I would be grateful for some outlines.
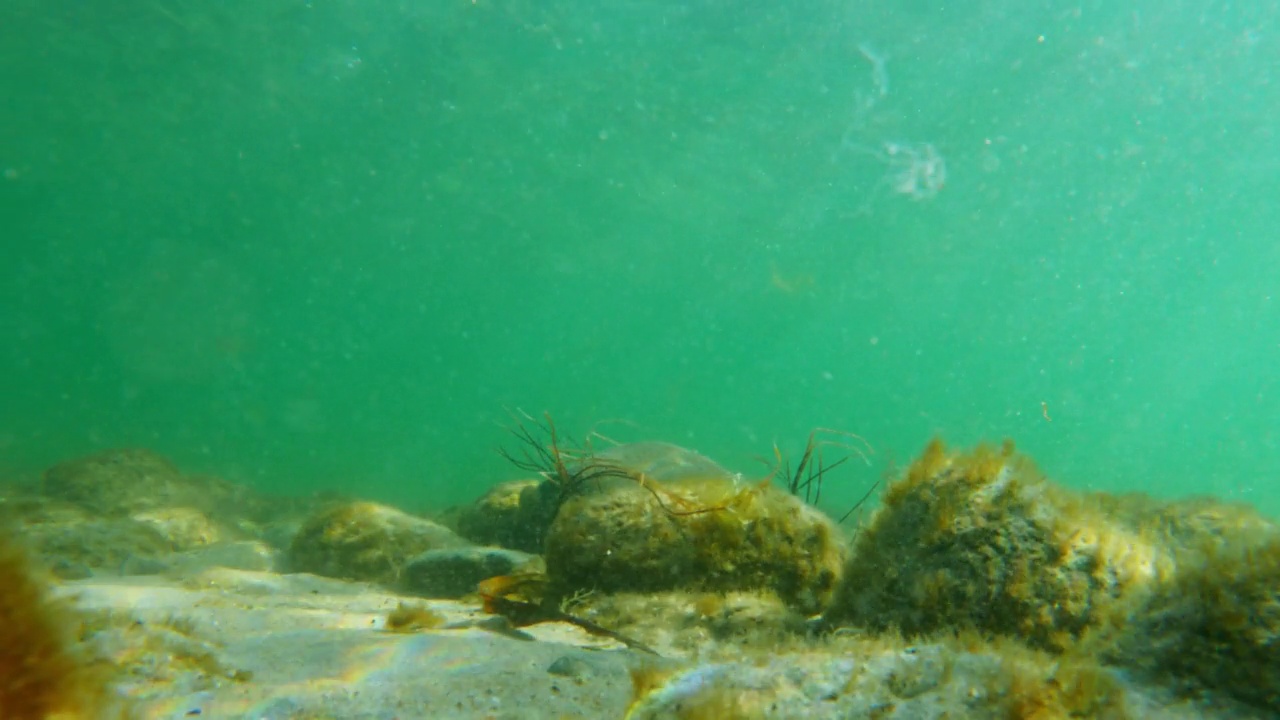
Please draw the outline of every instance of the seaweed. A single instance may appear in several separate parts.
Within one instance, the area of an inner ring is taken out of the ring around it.
[[[875,451],[869,442],[855,433],[827,428],[815,428],[810,433],[804,450],[794,470],[775,442],[774,449],[774,471],[772,476],[781,476],[786,482],[787,489],[793,496],[800,497],[802,492],[806,504],[817,506],[821,499],[824,479],[828,473],[845,463],[854,456],[859,457],[866,465],[871,466],[870,456]],[[838,523],[842,524],[868,501],[882,481],[877,479],[852,507],[839,518]],[[828,464],[826,456],[826,449],[835,447],[846,453]]]
[[[6,529],[0,529],[0,717],[15,720],[34,720],[54,717],[105,718],[113,714],[122,718],[126,711],[112,696],[110,667],[97,662],[77,640],[76,631],[80,618],[66,602],[53,599],[44,577],[29,565],[27,553],[10,538]]]
[[[398,633],[409,633],[438,628],[444,625],[444,618],[425,604],[420,603],[410,604],[401,602],[387,614],[384,624],[384,628],[387,632]]]
[[[520,443],[520,449],[513,453],[500,445],[497,452],[518,469],[538,475],[555,488],[557,507],[588,484],[610,478],[630,478],[632,473],[617,464],[597,458],[589,442],[578,446],[564,446],[550,413],[545,413],[541,421],[522,411],[511,413],[514,423],[508,430]]]
[[[623,644],[629,648],[657,656],[659,653],[641,642],[588,620],[564,611],[559,603],[548,602],[542,595],[545,585],[545,576],[537,572],[490,578],[480,583],[478,589],[485,612],[504,617],[516,628],[547,622],[564,622],[577,626],[592,635],[610,638]]]
[[[520,441],[521,448],[517,453],[500,446],[497,452],[519,469],[537,474],[554,489],[555,494],[551,516],[570,498],[580,493],[590,484],[598,485],[609,478],[634,482],[652,495],[663,511],[673,516],[690,516],[726,510],[728,505],[697,507],[690,509],[675,509],[671,505],[684,502],[682,498],[662,490],[654,480],[643,473],[597,455],[590,442],[567,446],[562,443],[560,435],[549,413],[545,413],[540,421],[520,410],[519,415],[512,413],[515,424],[507,430]]]
[[[582,492],[588,486],[612,479],[633,481],[651,494],[665,513],[677,517],[697,515],[728,510],[732,503],[680,508],[672,507],[686,502],[683,498],[663,490],[657,482],[643,473],[596,454],[591,439],[602,438],[614,444],[619,444],[593,430],[580,444],[565,444],[549,412],[540,420],[519,409],[510,413],[514,423],[506,429],[520,442],[516,452],[500,446],[498,453],[517,468],[538,475],[554,494],[547,519],[554,518],[560,507],[570,498]],[[773,462],[764,461],[773,468],[759,484],[766,485],[781,477],[788,492],[814,507],[820,503],[826,475],[856,456],[869,466],[875,449],[864,437],[851,432],[820,427],[810,432],[803,452],[794,468],[775,442],[773,449]],[[838,519],[838,524],[843,524],[868,502],[884,480],[879,477]],[[833,447],[845,453],[828,463],[827,451]]]

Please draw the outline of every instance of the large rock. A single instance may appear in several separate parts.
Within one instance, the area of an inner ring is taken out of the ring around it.
[[[1172,555],[1145,535],[1113,519],[1088,498],[1052,486],[1009,443],[1001,449],[983,445],[967,453],[950,452],[935,440],[901,478],[886,488],[881,507],[858,538],[840,590],[826,617],[831,623],[879,630],[894,629],[910,635],[969,629],[1015,637],[1041,648],[1063,651],[1088,629],[1102,621],[1117,599],[1166,575],[1172,569]]]
[[[1113,614],[1124,610],[1129,600],[1165,583],[1204,547],[1236,547],[1259,535],[1274,535],[1274,525],[1251,509],[1207,500],[1163,501],[1137,494],[1117,496],[1070,491],[1047,482],[1027,458],[1015,452],[1010,442],[999,448],[983,445],[969,452],[951,452],[935,440],[901,478],[886,489],[881,507],[858,538],[840,590],[826,615],[829,623],[878,630],[893,629],[911,635],[970,630],[1016,638],[1036,647],[1058,652],[1068,649],[1090,630],[1108,625]]]
[[[546,482],[537,478],[501,483],[493,487],[473,503],[457,510],[454,521],[459,534],[480,545],[494,545],[530,553],[542,553],[546,532],[554,513],[554,508],[542,500],[540,488]]]
[[[128,518],[154,527],[183,550],[211,543],[251,538],[263,539],[267,532],[264,525],[291,513],[296,514],[304,501],[263,496],[251,488],[211,476],[181,473],[171,462],[146,449],[112,449],[54,465],[45,472],[35,494],[24,500],[41,499],[80,509],[87,515],[97,519]],[[18,520],[25,524],[36,524],[34,519],[25,515]]]
[[[805,613],[818,612],[831,597],[847,553],[840,529],[819,511],[766,482],[746,482],[696,453],[657,442],[614,448],[591,459],[614,471],[582,482],[560,507],[546,537],[546,564],[553,598],[587,591],[610,592],[771,590],[789,605]]]
[[[179,543],[183,538],[168,535],[163,524],[119,516],[99,517],[76,505],[39,496],[19,496],[5,501],[0,509],[0,522],[10,526],[35,559],[63,578],[79,578],[102,574],[126,574],[141,566],[153,567],[159,559],[186,548]]]
[[[373,581],[392,584],[398,581],[407,562],[428,550],[463,547],[471,544],[447,528],[432,521],[410,515],[394,508],[370,502],[350,502],[320,511],[304,523],[294,538],[288,550],[287,565],[291,570],[344,579]]]
[[[132,515],[101,514],[69,502],[42,496],[16,496],[5,501],[0,509],[0,520],[12,525],[35,557],[50,567],[61,578],[76,578],[107,574],[149,574],[165,571],[171,556],[237,540],[239,533],[213,521],[200,511],[189,507],[159,508],[135,511]]]
[[[75,504],[102,515],[120,515],[157,508],[186,505],[196,498],[195,490],[185,476],[170,461],[146,449],[114,449],[62,462],[45,471],[40,488],[45,495]]]
[[[1280,717],[1280,592],[1280,541],[1273,532],[1266,532],[1259,542],[1230,545],[1207,543],[1199,557],[1184,554],[1176,576],[1145,593],[1116,617],[1116,624],[1094,643],[1104,658],[1151,682],[1167,683],[1182,695],[1229,696]]]
[[[100,516],[128,515],[160,508],[190,507],[209,512],[236,489],[228,483],[214,478],[185,475],[166,459],[146,449],[111,449],[87,456],[62,462],[48,469],[42,477],[41,490],[46,496],[72,503]]]

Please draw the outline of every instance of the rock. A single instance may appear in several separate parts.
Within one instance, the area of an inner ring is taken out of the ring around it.
[[[185,507],[170,507],[135,513],[131,519],[142,524],[152,527],[165,538],[178,551],[202,547],[226,539],[229,533],[212,521],[203,513],[193,508]]]
[[[816,613],[826,605],[837,583],[847,553],[839,528],[827,516],[769,483],[746,482],[698,454],[665,444],[646,443],[635,446],[619,446],[587,459],[608,471],[580,483],[559,509],[546,537],[546,563],[553,596],[567,597],[583,591],[614,592],[769,590],[802,613]]]
[[[51,566],[60,577],[69,578],[100,574],[125,574],[161,572],[165,566],[162,559],[171,555],[175,549],[171,542],[151,525],[127,518],[101,519],[83,518],[77,521],[27,525],[22,532],[22,539],[41,561]]]
[[[302,518],[287,517],[279,520],[263,524],[257,537],[276,549],[286,553],[294,540],[301,530],[309,516]]]
[[[1093,498],[1058,488],[1045,481],[1028,459],[1015,453],[1011,445],[999,449],[983,445],[968,453],[949,452],[936,440],[899,480],[886,487],[881,507],[858,537],[840,589],[826,616],[831,623],[879,631],[893,628],[907,635],[970,630],[1019,638],[1033,646],[1056,651],[1065,650],[1087,630],[1101,623],[1117,600],[1164,577],[1172,569],[1172,554],[1147,535],[1116,520]]]
[[[392,584],[398,580],[408,561],[429,550],[466,547],[471,544],[447,528],[434,522],[413,516],[391,507],[369,502],[351,502],[320,511],[304,523],[292,541],[287,554],[287,565],[292,571],[313,573],[342,579],[363,580]]]
[[[892,628],[910,635],[971,630],[1017,638],[1036,647],[1061,653],[1087,633],[1110,622],[1110,616],[1133,598],[1167,582],[1182,565],[1182,556],[1194,557],[1199,549],[1257,545],[1257,537],[1276,537],[1275,525],[1249,508],[1199,499],[1171,503],[1144,496],[1073,492],[1046,482],[1027,457],[1017,454],[1010,443],[1001,449],[983,445],[967,453],[950,452],[935,440],[900,479],[886,489],[881,507],[859,536],[841,588],[826,615],[829,623],[879,631]]]
[[[502,483],[492,488],[472,504],[458,509],[455,522],[458,533],[477,544],[498,546],[536,554],[542,552],[546,530],[552,520],[552,514],[545,511],[543,503],[539,502],[539,487],[546,481],[530,479]]]
[[[44,472],[39,489],[44,496],[77,506],[98,517],[114,517],[143,514],[174,508],[191,508],[222,524],[233,526],[277,511],[276,504],[248,488],[216,477],[184,474],[168,460],[151,451],[143,449],[112,449],[57,464]]]
[[[513,574],[517,569],[528,566],[536,560],[536,556],[509,549],[492,547],[462,547],[427,551],[408,561],[401,575],[400,587],[407,592],[424,597],[439,598],[457,598],[474,593],[478,584],[483,580],[496,576]]]
[[[595,672],[589,657],[585,657],[582,653],[560,656],[547,667],[547,674],[570,678],[581,681],[589,677]]]
[[[631,670],[638,697],[626,714],[630,720],[654,720],[670,718],[767,718],[774,720],[825,718],[875,718],[879,719],[964,718],[975,720],[1004,720],[1008,718],[1070,718],[1190,720],[1211,717],[1243,717],[1220,707],[1210,710],[1187,701],[1171,703],[1160,690],[1127,683],[1115,673],[1086,660],[1065,661],[1012,644],[989,644],[974,638],[916,644],[892,636],[885,638],[834,639],[825,647],[789,650],[695,663],[675,671],[642,667]]]
[[[662,659],[628,650],[618,641],[564,621],[513,627],[505,617],[484,615],[475,601],[413,600],[372,586],[301,573],[288,575],[215,568],[187,577],[94,578],[57,585],[42,609],[69,604],[81,611],[69,625],[78,646],[92,657],[93,667],[121,680],[111,695],[129,702],[131,716],[225,718],[359,717],[432,717],[536,720],[564,718],[768,718],[777,720],[827,718],[976,718],[1077,718],[1167,720],[1257,720],[1277,713],[1241,705],[1219,689],[1210,700],[1181,696],[1143,681],[1161,678],[1169,666],[1156,662],[1150,671],[1131,660],[1136,649],[1115,656],[1122,668],[1108,668],[1076,649],[1063,655],[1033,650],[1014,640],[962,633],[909,641],[892,632],[879,636],[847,631],[816,639],[790,629],[770,643],[751,626],[803,627],[800,616],[767,593],[602,595],[579,598],[565,611],[599,621],[627,618],[642,637],[660,636],[674,624],[684,641],[663,644]],[[1216,677],[1231,689],[1231,672],[1256,656],[1204,645],[1214,636],[1253,641],[1270,634],[1271,617],[1255,617],[1238,626],[1237,610],[1264,608],[1276,580],[1270,569],[1251,581],[1228,584],[1221,591],[1257,604],[1222,605],[1222,621],[1193,643],[1169,649],[1185,653],[1212,652],[1224,665]],[[1230,576],[1277,563],[1256,554],[1233,561]],[[0,623],[15,647],[28,647],[25,624]],[[1170,638],[1181,631],[1152,616],[1153,639]],[[429,621],[406,625],[395,621],[408,604]],[[1175,615],[1166,620],[1195,624],[1195,615]],[[1185,593],[1209,591],[1195,584],[1178,588]]]
[[[1275,649],[1280,640],[1280,539],[1266,530],[1257,543],[1240,546],[1207,546],[1198,557],[1183,555],[1175,577],[1151,589],[1116,616],[1115,627],[1092,643],[1104,658],[1152,682],[1169,683],[1180,695],[1231,697],[1276,716],[1280,715],[1280,656]]]
[[[1247,546],[1276,536],[1280,529],[1272,519],[1262,515],[1255,509],[1246,505],[1202,497],[1168,501],[1137,493],[1119,495],[1097,494],[1090,496],[1109,518],[1135,530],[1176,554],[1191,553],[1197,563],[1204,551],[1220,548]]]
[[[235,540],[285,528],[297,509],[240,526],[193,504],[130,509],[104,518],[71,501],[7,494],[0,502],[0,520],[17,526],[64,578],[37,606],[81,609],[65,626],[77,654],[120,683],[109,691],[139,717],[423,717],[531,719],[572,717],[683,718],[1116,718],[1251,720],[1280,714],[1275,645],[1279,643],[1280,538],[1271,522],[1244,508],[1207,501],[1178,503],[1074,493],[1047,484],[1011,447],[952,454],[936,444],[894,485],[849,560],[834,524],[798,500],[765,484],[744,482],[698,454],[664,444],[618,446],[576,462],[564,486],[550,479],[519,489],[536,508],[557,510],[546,542],[553,565],[537,577],[537,558],[506,549],[474,546],[438,524],[374,503],[344,502],[311,513],[288,544],[290,575],[271,572],[276,551],[261,542]],[[469,593],[477,580],[499,572],[518,576],[508,603],[410,598],[369,582],[348,582],[310,572],[450,594]],[[12,603],[20,620],[0,623],[26,662],[31,604]],[[850,570],[825,618],[845,627],[818,637],[832,623],[805,616],[831,599],[831,585],[845,566]],[[547,577],[559,586],[543,608],[529,607]],[[24,585],[5,574],[7,598]],[[108,572],[156,573],[113,579]],[[662,656],[630,650],[642,643]]]
[[[125,515],[157,508],[192,505],[200,500],[198,487],[187,478],[170,462],[157,454],[145,449],[114,449],[60,463],[44,472],[41,488],[45,495],[72,503],[99,515]]]
[[[96,579],[67,584],[59,594],[74,601],[89,620],[78,630],[125,681],[119,690],[131,702],[132,717],[267,718],[447,718],[461,720],[558,720],[562,718],[622,718],[632,691],[627,666],[635,657],[617,643],[563,623],[547,623],[523,629],[524,640],[483,629],[474,605],[442,600],[416,601],[441,619],[441,625],[416,632],[390,632],[384,622],[406,599],[371,586],[299,574],[285,576],[218,569],[183,582],[168,578]],[[589,677],[549,674],[548,669],[568,655],[590,664]]]
[[[587,467],[607,466],[624,470],[634,477],[643,476],[659,482],[675,484],[713,477],[734,477],[734,475],[713,460],[693,450],[670,443],[653,441],[614,445],[604,450],[590,454],[570,466],[570,472]]]
[[[130,516],[98,516],[81,507],[59,500],[36,496],[5,503],[6,520],[21,529],[21,536],[36,556],[50,566],[56,575],[66,579],[86,577],[99,574],[154,574],[168,571],[184,552],[200,549],[222,540],[233,534],[194,508],[158,508],[137,512]]]

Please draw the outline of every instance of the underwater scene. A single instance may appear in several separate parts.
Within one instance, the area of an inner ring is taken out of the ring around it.
[[[1280,718],[1280,3],[1195,0],[1126,3],[903,0],[5,0],[0,5],[0,400],[0,719],[833,719]]]

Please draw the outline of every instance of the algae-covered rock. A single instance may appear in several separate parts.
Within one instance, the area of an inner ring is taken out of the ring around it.
[[[566,596],[583,591],[606,592],[771,590],[793,607],[807,613],[818,612],[832,594],[846,555],[843,537],[835,524],[819,511],[768,483],[746,482],[696,453],[657,442],[613,448],[592,458],[593,462],[606,463],[614,472],[583,483],[560,507],[546,537],[546,563],[553,596]]]
[[[237,534],[208,518],[204,513],[189,507],[155,508],[123,516],[115,514],[102,515],[66,501],[39,496],[20,496],[4,503],[0,516],[21,532],[21,536],[33,554],[62,578],[75,578],[106,574],[154,574],[167,569],[169,555],[191,551],[236,538]]]
[[[512,481],[496,485],[470,505],[455,510],[450,522],[462,536],[479,544],[496,545],[532,553],[543,553],[549,528],[563,502],[576,493],[597,489],[602,475],[607,479],[617,470],[631,477],[643,477],[660,482],[675,483],[685,480],[709,477],[729,477],[730,473],[710,459],[695,452],[672,444],[659,442],[640,442],[612,446],[600,452],[584,451],[579,458],[559,456],[566,464],[562,467],[547,467],[543,478]],[[564,477],[557,476],[557,471],[563,471]],[[573,479],[584,480],[577,485]]]
[[[63,462],[50,468],[44,473],[41,489],[48,496],[75,504],[102,515],[118,515],[164,507],[190,505],[199,500],[199,489],[170,462],[156,453],[143,449],[114,449]]]
[[[181,508],[163,508],[137,513],[131,516],[132,520],[152,527],[169,541],[176,550],[182,551],[202,547],[228,539],[229,532],[212,521],[203,513],[193,508],[183,507]]]
[[[537,479],[524,479],[496,485],[470,505],[458,509],[454,521],[457,531],[466,538],[481,545],[493,545],[531,553],[541,553],[546,531],[554,514],[554,507],[543,500],[539,489],[546,481]]]
[[[1072,644],[1083,632],[1100,623],[1118,599],[1163,577],[1172,569],[1172,553],[1153,541],[1152,535],[1110,517],[1095,499],[1053,486],[1009,444],[999,449],[983,445],[968,453],[949,452],[936,440],[900,479],[886,489],[882,505],[859,537],[839,591],[826,617],[835,624],[882,629],[895,628],[909,635],[973,628],[982,632],[1017,637],[1037,647],[1060,651]]]
[[[28,528],[26,539],[44,562],[50,563],[56,573],[63,577],[77,577],[104,572],[108,574],[136,574],[140,567],[159,568],[158,561],[175,550],[155,528],[126,519],[90,520],[72,525],[45,525]]]
[[[1273,537],[1279,529],[1274,521],[1247,505],[1211,498],[1199,497],[1168,501],[1137,493],[1119,495],[1098,494],[1091,496],[1109,518],[1133,528],[1176,555],[1188,552],[1197,556],[1215,549],[1248,545]]]
[[[1239,546],[1208,547],[1197,559],[1184,554],[1177,573],[1170,580],[1150,589],[1116,617],[1116,625],[1110,632],[1100,633],[1098,643],[1105,658],[1152,682],[1169,685],[1185,695],[1228,696],[1280,716],[1280,573],[1280,540],[1268,531],[1268,541],[1257,543],[1242,542]]]
[[[390,507],[370,502],[351,502],[320,511],[303,524],[289,547],[286,564],[294,571],[306,572],[338,578],[393,583],[399,578],[406,562],[428,550],[466,546],[470,543],[447,528],[432,521],[416,517]]]
[[[41,495],[80,507],[99,517],[127,516],[172,508],[192,508],[220,522],[235,524],[254,520],[274,510],[270,501],[247,487],[212,476],[185,474],[164,457],[145,449],[112,449],[62,462],[45,470],[39,488]]]
[[[153,524],[126,517],[97,518],[76,507],[42,499],[25,503],[27,507],[42,508],[14,526],[21,529],[21,538],[34,556],[61,578],[78,578],[101,574],[127,574],[141,567],[156,567],[159,560],[182,548],[177,545]]]

